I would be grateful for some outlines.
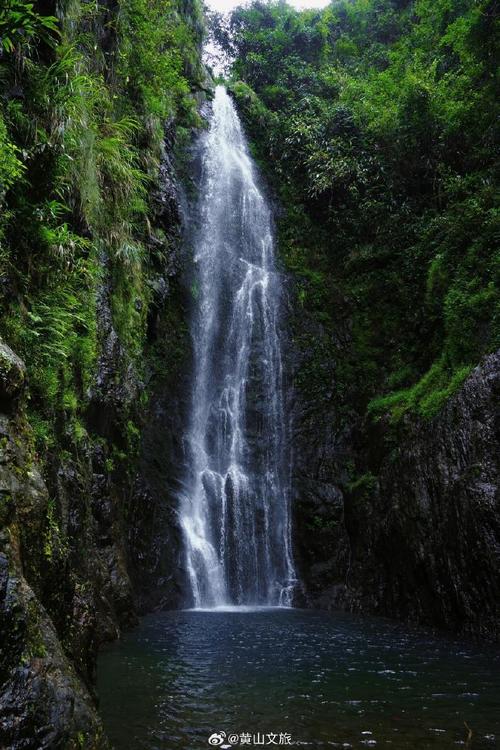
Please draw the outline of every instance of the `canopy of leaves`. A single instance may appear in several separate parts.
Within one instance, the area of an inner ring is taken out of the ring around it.
[[[494,0],[340,0],[321,10],[296,11],[282,2],[257,2],[236,9],[225,23],[215,18],[213,35],[231,62],[232,87],[261,163],[273,166],[269,171],[286,211],[281,227],[283,257],[301,279],[316,270],[333,282],[350,301],[353,337],[349,375],[363,404],[376,394],[409,391],[394,402],[418,409],[429,395],[440,393],[425,414],[432,415],[463,379],[464,373],[486,353],[500,345],[497,163],[498,133],[497,73],[498,21]]]

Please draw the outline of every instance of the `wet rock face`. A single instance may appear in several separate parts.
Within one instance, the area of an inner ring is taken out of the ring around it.
[[[191,342],[187,325],[189,298],[183,279],[185,263],[182,240],[182,198],[170,154],[173,148],[171,127],[167,126],[165,132],[165,148],[160,166],[160,176],[158,187],[151,196],[153,223],[161,229],[167,248],[159,253],[150,285],[155,295],[148,314],[148,333],[149,355],[145,375],[150,395],[148,404],[141,421],[141,439],[135,475],[129,491],[126,529],[128,565],[133,587],[135,604],[139,612],[184,606],[187,588],[181,532],[177,513],[180,487],[178,483],[185,454],[183,441],[190,384],[187,377],[191,354]],[[150,236],[151,252],[154,257],[158,240]]]
[[[0,340],[0,408],[3,412],[10,411],[17,403],[22,396],[26,385],[26,368],[24,362],[5,343]]]
[[[108,747],[93,701],[62,649],[53,625],[45,611],[19,571],[9,572],[6,555],[0,554],[0,634],[3,644],[0,666],[2,681],[0,705],[0,746],[14,750],[50,750],[54,748],[104,750]]]
[[[42,750],[52,748],[107,748],[93,700],[62,648],[60,636],[40,599],[47,599],[48,606],[53,604],[46,595],[46,586],[51,587],[59,604],[53,607],[55,615],[71,605],[64,579],[58,579],[58,564],[50,494],[31,454],[28,428],[23,415],[24,363],[2,344],[2,355],[11,364],[3,384],[4,412],[0,417],[0,746],[14,750]],[[63,538],[58,527],[58,539]]]
[[[373,470],[378,469],[379,481],[372,490],[376,522],[372,531],[371,553],[364,563],[373,565],[378,586],[370,597],[372,605],[397,616],[479,635],[500,638],[500,580],[497,573],[500,556],[500,351],[485,358],[469,377],[462,388],[432,422],[408,421],[400,427],[396,447],[378,463],[369,455]],[[354,569],[352,583],[363,592],[358,571]],[[354,545],[359,548],[360,538],[353,534]],[[348,500],[354,509],[356,497]]]
[[[137,613],[159,606],[179,606],[184,592],[180,539],[175,512],[177,497],[172,477],[177,476],[182,454],[181,436],[184,384],[178,373],[185,371],[184,356],[190,352],[183,339],[182,324],[186,314],[178,280],[182,263],[179,256],[180,212],[174,172],[166,150],[161,172],[162,185],[152,197],[154,225],[161,228],[166,243],[157,254],[149,281],[155,292],[141,375],[114,330],[110,299],[113,292],[103,253],[103,284],[98,305],[100,344],[96,377],[91,390],[85,423],[87,435],[76,448],[61,414],[57,447],[46,454],[43,469],[34,452],[26,411],[26,366],[9,347],[0,341],[0,747],[15,750],[105,750],[108,746],[102,730],[93,693],[97,652],[102,643],[117,638],[122,630],[137,623]],[[133,423],[138,451],[127,455],[126,467],[113,460],[111,445],[128,451],[127,430]]]
[[[320,419],[315,439],[310,431],[302,471],[296,482],[296,544],[309,603],[314,606],[337,607],[382,614],[420,623],[496,639],[500,637],[500,580],[497,573],[500,559],[500,498],[499,494],[500,452],[500,352],[486,357],[441,412],[430,423],[408,415],[396,428],[386,422],[358,427],[352,439],[346,443],[332,437]],[[343,453],[356,463],[359,479],[350,483],[342,483]],[[298,440],[308,424],[299,419]]]
[[[186,593],[188,589],[181,532],[177,512],[180,488],[176,482],[183,459],[183,447],[182,440],[184,425],[185,391],[181,380],[169,390],[161,384],[151,401],[139,459],[139,467],[130,500],[130,521],[128,535],[130,558],[130,569],[138,608],[142,612],[160,608],[177,608],[185,605]],[[171,400],[172,393],[177,393],[177,399]]]
[[[352,439],[349,421],[338,417],[338,403],[334,397],[337,387],[337,361],[349,337],[349,324],[347,316],[338,320],[334,334],[307,314],[297,312],[296,306],[290,305],[288,317],[291,335],[287,354],[290,382],[288,400],[291,413],[292,435],[292,523],[294,554],[302,587],[296,593],[295,605],[325,608],[335,606],[344,588],[350,557],[350,542],[345,523],[343,486],[347,481]],[[290,284],[289,298],[293,299],[296,293]],[[341,311],[346,306],[340,299],[338,307]]]

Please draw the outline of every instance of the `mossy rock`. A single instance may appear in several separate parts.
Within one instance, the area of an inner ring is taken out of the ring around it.
[[[27,376],[25,364],[15,352],[6,344],[0,340],[0,408],[10,407],[15,402],[23,395],[25,389]]]

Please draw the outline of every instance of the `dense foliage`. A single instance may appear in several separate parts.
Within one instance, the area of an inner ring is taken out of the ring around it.
[[[336,388],[354,390],[360,405],[375,413],[390,410],[395,418],[410,409],[432,417],[484,354],[500,346],[498,216],[495,188],[496,124],[499,110],[495,98],[498,21],[495,0],[341,0],[320,11],[296,11],[283,3],[257,3],[236,9],[229,18],[213,18],[213,35],[231,62],[232,90],[244,115],[258,157],[271,174],[285,212],[280,221],[281,247],[286,263],[300,278],[299,302],[334,334],[343,298],[352,321],[351,348],[340,357]],[[318,375],[311,361],[307,375],[309,389]]]
[[[148,193],[157,180],[165,123],[174,120],[180,134],[199,122],[191,90],[203,81],[199,50],[204,31],[202,9],[197,3],[180,0],[119,0],[118,5],[80,0],[65,3],[7,0],[0,11],[0,334],[27,363],[29,370],[32,420],[41,449],[51,444],[58,424],[70,425],[75,442],[84,432],[83,416],[99,349],[96,312],[99,289],[111,289],[112,322],[131,360],[140,364],[151,292],[147,282],[148,268],[169,252],[167,240],[149,224]]]

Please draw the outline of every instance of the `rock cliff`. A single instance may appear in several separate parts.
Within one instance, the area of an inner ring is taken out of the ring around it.
[[[435,418],[427,420],[408,414],[395,424],[385,418],[335,429],[340,420],[334,410],[314,415],[314,403],[300,397],[296,418],[295,513],[296,548],[309,605],[375,613],[497,640],[500,634],[500,582],[498,576],[500,548],[500,506],[499,483],[500,457],[500,351],[485,358]]]
[[[118,638],[122,629],[135,624],[139,612],[161,605],[178,605],[182,589],[179,543],[175,520],[172,478],[179,455],[183,381],[189,349],[185,325],[184,294],[180,281],[182,262],[180,251],[180,211],[174,171],[169,154],[173,144],[166,145],[158,189],[152,196],[152,216],[169,244],[164,263],[151,270],[148,281],[155,291],[150,307],[144,367],[140,375],[121,344],[110,313],[112,282],[106,271],[106,256],[102,254],[103,280],[98,308],[100,350],[97,373],[89,395],[84,434],[77,444],[60,424],[60,442],[41,457],[36,452],[27,415],[28,385],[25,364],[4,342],[0,343],[0,637],[0,748],[39,750],[57,748],[107,748],[93,691],[97,651],[104,642]]]

